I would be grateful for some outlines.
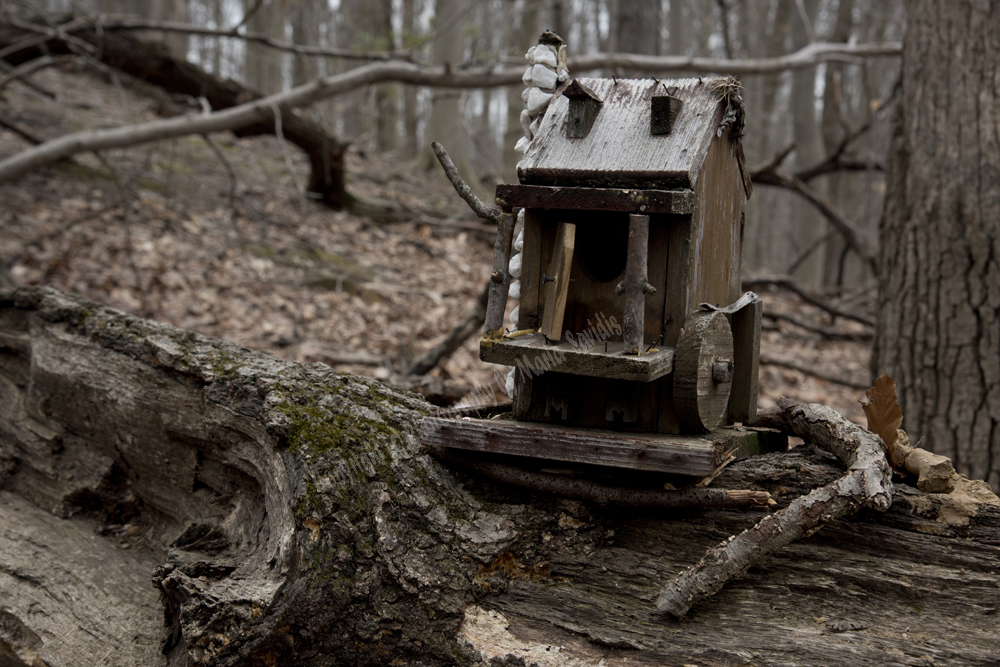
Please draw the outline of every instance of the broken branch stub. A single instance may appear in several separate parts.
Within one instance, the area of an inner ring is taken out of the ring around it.
[[[478,217],[488,220],[496,224],[500,224],[501,210],[483,203],[473,192],[471,188],[462,178],[453,162],[442,145],[437,142],[432,142],[431,146],[447,177],[459,195],[469,206]]]
[[[657,600],[657,609],[679,619],[695,604],[719,591],[725,584],[768,556],[800,537],[811,535],[828,522],[864,507],[885,511],[891,504],[893,489],[884,446],[879,437],[849,422],[831,408],[817,404],[801,405],[783,398],[779,403],[780,411],[758,415],[757,425],[776,427],[817,445],[838,457],[849,469],[843,477],[796,500],[786,508],[764,518],[753,527],[710,550],[701,560],[663,587]]]

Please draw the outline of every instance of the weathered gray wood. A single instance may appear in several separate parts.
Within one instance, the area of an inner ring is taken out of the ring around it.
[[[509,265],[510,261],[514,227],[516,222],[516,216],[508,210],[501,214],[497,229],[497,235],[494,248],[494,264],[490,279],[489,292],[489,298],[484,326],[484,338],[496,338],[503,334],[503,322],[509,290],[510,280]]]
[[[602,100],[590,89],[575,78],[563,91],[563,95],[569,99],[569,107],[566,126],[566,138],[583,138],[588,134],[602,105]]]
[[[651,133],[655,135],[662,134],[670,134],[674,124],[684,102],[678,98],[667,95],[653,95],[651,102]]]
[[[520,183],[535,185],[638,188],[693,188],[698,181],[703,161],[715,136],[719,99],[709,88],[710,80],[697,78],[666,81],[650,79],[614,79],[580,78],[579,82],[593,90],[604,102],[587,137],[567,140],[563,131],[569,115],[569,98],[559,93],[552,100],[529,150],[519,164],[518,172]],[[650,134],[652,96],[664,93],[664,84],[672,95],[684,103],[670,134],[656,135]]]
[[[741,422],[746,423],[752,421],[756,415],[757,407],[761,328],[763,308],[763,302],[757,299],[732,315],[731,327],[733,335],[734,355],[734,372],[728,410],[728,421],[732,423]]]
[[[523,230],[524,237],[521,255],[522,261],[520,283],[519,319],[517,325],[517,329],[536,329],[539,325],[539,319],[541,284],[542,222],[539,215],[535,211],[525,210]]]
[[[599,211],[615,211],[632,213],[665,214],[691,214],[694,210],[694,193],[691,189],[668,190],[632,189],[589,187],[560,187],[533,185],[502,184],[497,186],[497,197],[513,207]]]
[[[545,291],[545,308],[543,312],[541,331],[550,341],[559,341],[562,337],[562,328],[569,287],[569,282],[573,259],[576,227],[573,223],[559,222],[553,253],[546,278]]]
[[[554,425],[538,426],[523,422],[498,420],[458,419],[430,417],[423,421],[422,440],[426,445],[549,459],[553,460],[677,474],[699,477],[712,474],[722,461],[720,448],[709,439],[657,434],[617,434],[611,431],[575,428]]]
[[[641,357],[625,354],[622,342],[609,341],[579,348],[566,341],[555,345],[546,342],[544,334],[527,334],[518,337],[499,340],[483,340],[480,345],[480,359],[487,362],[512,366],[528,370],[547,371],[606,378],[650,382],[670,373],[673,368],[674,350],[670,348],[654,348]]]
[[[642,355],[645,349],[644,335],[645,327],[646,296],[655,293],[656,289],[647,280],[647,272],[649,224],[649,216],[632,214],[629,220],[629,228],[627,261],[624,280],[616,287],[616,294],[624,297],[623,320],[623,338],[624,350],[626,354]]]
[[[727,319],[724,314],[716,311],[699,311],[691,314],[686,321],[675,351],[673,389],[674,406],[681,424],[696,432],[712,430],[719,425],[726,413],[732,381],[733,340]],[[725,365],[729,370],[728,377],[720,377],[716,365]]]

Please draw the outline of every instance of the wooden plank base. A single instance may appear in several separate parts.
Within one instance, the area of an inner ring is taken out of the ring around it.
[[[738,452],[748,455],[785,448],[779,443],[780,437],[768,432],[764,438],[758,430],[743,430],[721,429],[699,437],[644,433],[621,433],[595,429],[573,428],[501,419],[450,418],[430,416],[422,423],[422,439],[424,445],[521,456],[619,468],[702,477],[713,474],[725,461],[727,453]]]
[[[587,349],[581,349],[568,342],[550,344],[546,342],[544,335],[536,333],[500,340],[483,340],[480,346],[480,359],[487,362],[513,366],[521,366],[531,369],[597,377],[649,382],[673,372],[674,348],[652,349],[641,356],[623,354],[623,342],[610,341],[593,345]]]

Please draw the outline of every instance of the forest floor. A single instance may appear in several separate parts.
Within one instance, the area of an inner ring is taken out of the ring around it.
[[[216,134],[210,141],[194,136],[95,155],[85,154],[0,187],[0,259],[18,283],[50,285],[129,312],[294,360],[316,362],[390,381],[397,380],[412,360],[449,333],[472,309],[492,267],[493,230],[474,217],[438,171],[422,172],[409,162],[351,147],[347,155],[348,190],[357,197],[394,208],[391,220],[333,211],[303,198],[294,183],[304,183],[309,168],[304,156],[270,136],[240,139]],[[859,399],[867,382],[871,329],[830,316],[785,291],[764,291],[765,313],[781,314],[844,338],[836,340],[766,316],[761,355],[808,369],[808,373],[770,364],[761,365],[760,406],[773,406],[780,396],[829,405],[864,425]],[[121,85],[70,68],[38,72],[33,80],[58,94],[55,103],[14,82],[0,93],[0,119],[44,140],[73,131],[155,119],[163,98],[122,77]],[[479,362],[476,335],[430,374],[468,387],[493,382],[495,366]],[[871,316],[871,293],[858,292],[838,298],[824,297],[840,307]],[[0,127],[0,156],[7,157],[30,146],[22,137]],[[815,375],[846,380],[853,388]]]

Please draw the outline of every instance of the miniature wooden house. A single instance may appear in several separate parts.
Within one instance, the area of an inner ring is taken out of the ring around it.
[[[524,208],[517,325],[506,332],[488,326],[479,351],[482,360],[515,367],[514,416],[515,420],[592,428],[674,434],[707,432],[728,421],[747,421],[755,412],[761,302],[740,296],[744,211],[751,189],[740,146],[744,113],[737,89],[729,79],[654,80],[578,78],[558,89],[536,129],[518,169],[520,184],[498,186],[497,201],[503,209]],[[505,266],[509,251],[498,241],[496,266]],[[506,276],[494,272],[504,287],[496,294],[506,302]]]

